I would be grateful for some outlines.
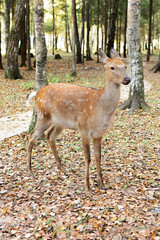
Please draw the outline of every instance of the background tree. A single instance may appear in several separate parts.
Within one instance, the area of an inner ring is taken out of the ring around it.
[[[116,29],[116,23],[118,11],[118,0],[113,0],[113,6],[112,11],[110,15],[109,29],[108,38],[107,54],[110,58],[110,52],[111,48],[115,47],[114,46],[115,33]],[[110,7],[111,9],[111,6]]]
[[[1,7],[2,1],[0,0],[0,69],[3,69],[2,58],[1,45],[1,24],[2,14]]]
[[[126,58],[127,57],[126,50],[126,46],[127,40],[126,40],[127,26],[127,16],[128,4],[128,0],[125,0],[125,17],[124,32],[124,40],[123,53],[123,57]]]
[[[30,0],[26,0],[26,24],[27,40],[27,51],[28,55],[27,58],[28,66],[28,70],[32,70],[31,63],[30,48]]]
[[[131,82],[130,86],[129,97],[127,101],[123,103],[120,107],[120,109],[123,109],[130,108],[130,113],[132,113],[136,110],[138,109],[147,108],[148,110],[148,106],[145,101],[144,90],[144,85],[143,68],[142,57],[140,43],[140,22],[141,4],[141,0],[131,0],[129,1],[128,2],[128,29],[127,33],[128,39],[128,44],[129,56],[131,72]]]
[[[5,0],[5,12],[4,16],[5,24],[5,38],[6,50],[5,55],[7,55],[8,46],[9,42],[10,25],[10,0]]]
[[[13,25],[11,30],[10,39],[7,52],[6,61],[6,65],[5,78],[14,79],[18,79],[22,78],[22,77],[19,70],[18,61],[18,45],[20,37],[21,31],[21,29],[23,25],[22,23],[24,14],[25,14],[25,4],[26,0],[18,0],[16,4],[15,12],[14,16]]]
[[[150,48],[151,44],[152,30],[152,8],[153,2],[154,1],[150,0],[149,9],[149,26],[148,41],[148,46],[147,57],[147,61],[151,60],[150,59],[150,53],[151,55]]]
[[[35,28],[35,32],[36,52],[36,77],[35,81],[36,85],[36,89],[38,90],[48,84],[46,76],[46,67],[47,55],[47,51],[45,39],[44,26],[44,4],[43,0],[34,0],[34,8]],[[32,120],[29,127],[29,132],[31,132],[34,128],[36,123],[37,117],[36,110],[34,107],[32,118]]]
[[[75,40],[77,51],[77,63],[82,63],[81,54],[81,46],[79,38],[78,26],[77,22],[76,7],[76,0],[73,0],[72,3],[72,15],[74,27],[75,35]],[[73,45],[72,46],[73,48]],[[72,50],[73,52],[73,49]]]
[[[75,55],[75,15],[74,17],[75,13],[75,0],[72,0],[72,76],[75,76],[76,74],[76,70]]]
[[[87,0],[86,7],[86,13],[87,17],[86,15],[87,25],[87,33],[86,48],[86,59],[87,61],[92,60],[91,56],[90,45],[89,47],[90,35],[90,0]]]

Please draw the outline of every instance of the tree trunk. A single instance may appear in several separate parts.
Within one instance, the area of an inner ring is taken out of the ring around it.
[[[21,62],[20,67],[26,66],[26,44],[27,46],[26,37],[25,22],[25,15],[24,13],[22,20],[21,39],[20,54],[21,52]]]
[[[54,56],[55,42],[55,17],[54,4],[54,0],[52,0],[52,10],[53,14],[52,25],[53,33],[52,34],[53,38],[52,49],[52,53]]]
[[[27,40],[27,50],[28,56],[27,60],[28,64],[28,69],[29,71],[32,70],[31,64],[30,49],[30,0],[27,0],[26,5],[26,24]]]
[[[75,18],[74,13],[75,9],[74,4],[75,4],[75,0],[72,0],[72,76],[76,76],[76,70],[75,55]]]
[[[86,49],[86,60],[88,61],[92,60],[91,55],[89,43],[90,29],[90,0],[87,0],[87,6],[86,4],[87,8],[87,18],[86,16],[87,20],[87,39],[86,46],[87,44]]]
[[[115,47],[114,46],[114,42],[116,27],[116,22],[118,11],[118,0],[113,0],[113,7],[112,12],[110,17],[109,32],[108,37],[108,41],[107,54],[109,58],[110,56],[110,52],[111,48]]]
[[[126,4],[125,15],[125,20],[124,33],[124,40],[123,53],[123,57],[126,58],[127,57],[126,52],[126,41],[127,43],[126,39],[127,25],[127,16],[128,4],[128,0],[126,0]]]
[[[45,40],[44,27],[44,5],[43,0],[33,0],[35,1],[34,6],[35,24],[35,29],[36,47],[36,89],[38,90],[43,87],[47,85],[46,70],[47,52],[46,44]]]
[[[77,63],[82,63],[81,56],[81,45],[79,39],[78,27],[77,23],[76,8],[76,2],[74,2],[77,0],[72,1],[72,7],[73,21],[75,32],[75,41],[77,49]]]
[[[85,18],[85,0],[82,0],[82,15],[81,28],[81,38],[80,43],[81,41],[81,45],[82,47],[82,43],[84,40],[84,32]]]
[[[67,0],[65,0],[65,46],[67,54],[68,52],[68,35],[67,32],[68,34],[67,27],[68,29],[67,15]]]
[[[149,15],[149,31],[148,35],[149,33],[148,40],[148,46],[147,57],[147,61],[151,60],[150,59],[150,56],[151,52],[150,51],[151,41],[152,27],[152,10],[153,0],[150,0]]]
[[[2,31],[1,26],[1,18],[2,20],[1,16],[2,12],[1,11],[1,0],[0,2],[0,69],[3,69],[2,60],[1,47],[1,29]]]
[[[5,36],[6,50],[5,55],[7,56],[8,47],[9,43],[9,39],[10,27],[10,0],[5,0],[5,12],[4,16],[5,24]]]
[[[104,7],[105,11],[105,39],[104,42],[105,40],[104,46],[105,44],[105,48],[104,48],[106,52],[107,50],[107,40],[108,26],[108,0],[105,0],[105,9]]]
[[[141,4],[141,0],[131,0],[129,1],[128,2],[128,30],[127,34],[128,40],[128,45],[130,61],[131,75],[131,82],[130,87],[129,96],[128,100],[123,103],[120,107],[120,109],[123,109],[130,108],[130,112],[128,113],[133,113],[135,110],[144,108],[147,109],[149,108],[147,104],[145,103],[144,88],[143,69],[142,56],[140,46],[140,18]]]
[[[70,34],[70,29],[68,17],[68,8],[66,9],[67,17],[67,31],[69,42],[70,48],[72,52],[72,44]],[[66,4],[67,4],[67,0],[66,0]]]
[[[35,29],[36,49],[36,81],[35,79],[36,85],[36,89],[38,90],[48,84],[46,76],[46,67],[47,55],[47,51],[45,39],[44,26],[44,4],[43,0],[34,0],[34,11],[35,25]],[[32,118],[32,120],[29,127],[29,132],[30,132],[34,129],[37,119],[36,115],[36,110],[34,107]]]
[[[26,0],[18,0],[16,6],[13,24],[10,36],[10,40],[7,53],[6,61],[6,65],[5,78],[10,79],[18,79],[22,78],[22,77],[19,70],[18,61],[18,43],[20,38],[22,22],[23,16],[25,12],[25,4]]]
[[[156,66],[154,66],[152,70],[154,70],[154,73],[159,72],[160,72],[160,54],[159,52],[159,56],[158,63],[157,62]]]
[[[97,0],[97,63],[99,63],[99,53],[98,55],[99,49],[99,0]]]

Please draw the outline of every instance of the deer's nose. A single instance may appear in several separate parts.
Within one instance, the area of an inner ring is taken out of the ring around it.
[[[129,77],[125,77],[124,80],[124,84],[127,85],[131,82],[131,79]]]

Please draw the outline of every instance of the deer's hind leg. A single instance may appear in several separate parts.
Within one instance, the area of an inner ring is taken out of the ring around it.
[[[48,131],[46,136],[49,144],[49,146],[53,153],[56,163],[58,169],[62,171],[63,171],[63,167],[61,163],[61,161],[58,155],[56,148],[56,139],[59,134],[60,134],[63,129],[64,128],[58,127],[53,125],[49,130],[50,131]]]
[[[41,120],[42,121],[37,121],[37,123],[34,129],[30,134],[29,142],[27,152],[27,170],[29,173],[29,174],[33,175],[31,165],[31,159],[32,151],[34,144],[36,140],[36,139],[40,138],[45,131],[49,128],[50,124],[50,122],[49,121]]]

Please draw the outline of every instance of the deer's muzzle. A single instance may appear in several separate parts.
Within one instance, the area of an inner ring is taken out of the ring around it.
[[[128,77],[125,77],[123,82],[121,82],[125,85],[128,85],[131,81],[132,80]]]

